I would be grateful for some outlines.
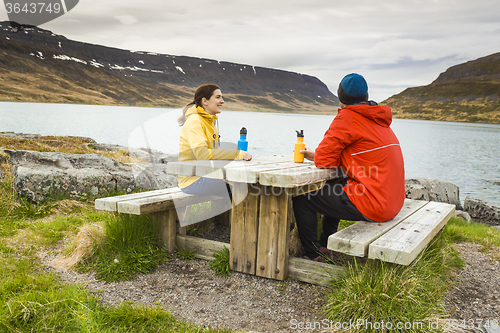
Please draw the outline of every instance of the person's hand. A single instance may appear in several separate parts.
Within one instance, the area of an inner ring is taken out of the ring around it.
[[[308,148],[306,146],[305,149],[300,151],[300,153],[304,154],[304,158],[306,158],[308,160],[314,161],[314,159],[315,151]]]
[[[252,155],[249,153],[245,151],[243,157],[244,160],[249,161],[252,159]]]

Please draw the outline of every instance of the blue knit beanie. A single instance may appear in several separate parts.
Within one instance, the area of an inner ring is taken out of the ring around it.
[[[339,85],[338,92],[338,98],[343,104],[350,105],[362,102],[368,101],[368,87],[366,82],[364,78],[360,74],[352,73],[345,76],[342,80]]]

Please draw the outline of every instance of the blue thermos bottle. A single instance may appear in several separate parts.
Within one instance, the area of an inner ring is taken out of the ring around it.
[[[247,134],[247,129],[244,127],[242,127],[240,131],[240,138],[238,141],[238,150],[247,151],[248,147],[248,142],[246,138]]]

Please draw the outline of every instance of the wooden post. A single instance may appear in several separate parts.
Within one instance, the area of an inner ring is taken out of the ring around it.
[[[248,189],[248,193],[245,199],[235,206],[233,202],[231,213],[230,255],[230,269],[237,271],[255,275],[256,269],[256,257],[257,243],[258,221],[259,197],[260,188],[256,185],[251,185]]]
[[[158,230],[161,240],[164,244],[169,253],[173,253],[175,250],[176,233],[177,229],[176,225],[177,221],[177,217],[175,209],[169,209],[169,210],[161,212],[151,214],[151,217],[154,223],[158,226]]]
[[[186,235],[186,227],[182,227],[179,222],[178,220],[176,223],[176,225],[177,233],[181,235]]]
[[[259,223],[259,227],[257,253],[257,270],[256,275],[268,278],[283,280],[288,277],[289,242],[290,224],[292,217],[292,211],[291,196],[285,188],[262,186],[261,189]]]

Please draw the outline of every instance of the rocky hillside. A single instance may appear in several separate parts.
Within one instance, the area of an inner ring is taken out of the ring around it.
[[[63,36],[32,26],[22,25],[9,21],[0,23],[0,101],[47,102],[174,107],[180,107],[191,101],[195,87],[203,83],[215,83],[221,86],[226,102],[225,109],[289,112],[304,112],[335,111],[339,101],[319,79],[311,76],[285,71],[207,59],[123,50],[69,40]]]
[[[474,122],[493,123],[500,123],[500,52],[491,55],[451,67],[443,73],[433,82],[426,86],[409,88],[400,93],[389,98],[383,103],[392,107],[395,118]]]

